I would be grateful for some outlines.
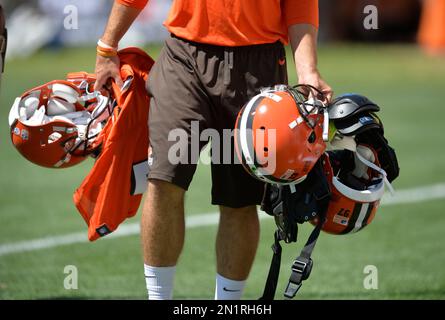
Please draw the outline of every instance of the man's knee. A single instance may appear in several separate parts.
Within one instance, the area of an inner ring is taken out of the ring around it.
[[[182,188],[170,182],[160,180],[156,179],[150,179],[148,183],[148,190],[147,188],[149,198],[160,199],[162,200],[165,199],[168,201],[174,202],[179,201],[183,201],[185,190]]]
[[[256,218],[258,214],[256,206],[252,205],[254,206],[248,206],[240,208],[234,208],[222,206],[220,206],[221,217],[224,218],[244,219],[247,218]]]

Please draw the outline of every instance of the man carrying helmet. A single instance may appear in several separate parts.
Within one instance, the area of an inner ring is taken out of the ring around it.
[[[150,73],[147,88],[152,97],[150,107],[149,122],[151,154],[148,192],[142,216],[141,229],[146,281],[149,299],[172,299],[173,281],[176,265],[183,246],[185,228],[184,219],[184,195],[189,186],[196,168],[196,163],[190,163],[188,157],[182,163],[174,164],[168,159],[169,149],[175,142],[168,139],[169,133],[175,129],[184,129],[192,137],[191,121],[198,121],[200,129],[212,128],[218,131],[234,128],[237,115],[242,106],[262,88],[288,82],[284,45],[290,42],[295,61],[299,83],[310,84],[322,93],[318,98],[327,102],[332,98],[332,90],[321,77],[318,71],[316,50],[318,19],[318,0],[205,0],[201,1],[185,0],[175,0],[165,24],[171,35],[167,40],[158,60]],[[217,271],[215,299],[240,299],[253,262],[259,238],[259,227],[256,205],[260,204],[263,191],[263,183],[249,176],[239,164],[222,164],[212,163],[212,203],[220,207],[221,216],[216,243]],[[97,77],[96,90],[102,88],[110,78],[120,85],[119,62],[116,53],[119,41],[149,0],[116,0],[104,34],[98,43],[96,70]],[[205,146],[202,142],[198,151]]]

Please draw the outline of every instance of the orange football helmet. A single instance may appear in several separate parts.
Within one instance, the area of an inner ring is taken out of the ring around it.
[[[376,151],[370,147],[363,145],[358,145],[355,153],[348,150],[335,151],[331,151],[325,154],[322,159],[323,166],[331,191],[331,197],[322,228],[323,231],[333,234],[345,234],[358,232],[372,222],[384,193],[385,189],[385,182],[391,188],[386,179],[386,173],[380,167]],[[313,224],[317,224],[318,220],[317,218],[313,220]]]
[[[326,147],[328,120],[326,109],[321,102],[307,101],[303,94],[297,88],[284,85],[278,85],[272,88],[263,89],[261,93],[254,97],[242,108],[237,117],[235,133],[235,146],[238,157],[246,170],[254,177],[267,183],[294,184],[303,181],[314,165],[323,153]]]
[[[98,92],[89,92],[95,80],[94,76],[84,73],[69,74],[68,80],[55,80],[27,91],[20,97],[16,99],[9,113],[9,120],[11,139],[14,146],[26,159],[38,165],[50,168],[65,168],[78,164],[94,153],[99,147],[96,139],[112,112],[112,103],[110,97],[105,96]]]

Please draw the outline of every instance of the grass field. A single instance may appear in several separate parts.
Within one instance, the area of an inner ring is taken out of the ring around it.
[[[321,236],[314,254],[315,265],[312,275],[299,294],[298,299],[445,299],[445,198],[428,201],[382,207],[372,225],[358,234],[338,237],[325,234]],[[400,190],[445,182],[445,137],[442,131],[445,127],[443,119],[445,80],[445,60],[424,56],[417,48],[409,46],[391,46],[337,45],[320,48],[320,67],[325,77],[337,93],[358,92],[367,95],[380,104],[387,137],[398,153],[402,173],[394,186]],[[91,160],[71,169],[51,170],[38,167],[28,162],[15,151],[10,142],[6,116],[14,98],[27,89],[57,78],[63,78],[68,71],[93,70],[95,52],[92,48],[41,52],[29,59],[9,61],[2,84],[0,110],[0,246],[9,243],[82,231],[86,234],[86,226],[71,201],[72,194],[92,165]],[[41,250],[0,255],[0,299],[20,299],[75,298],[96,299],[105,298],[146,299],[139,237],[134,235],[108,240],[100,240],[94,243],[82,243]],[[176,275],[175,298],[192,299],[209,299],[213,297],[215,269],[214,244],[216,225],[187,230],[185,246]],[[261,242],[244,298],[255,299],[261,295],[271,256],[270,247],[274,225],[272,219],[262,220]],[[210,175],[208,166],[200,166],[186,199],[187,216],[217,211],[210,204]],[[277,297],[280,298],[289,274],[289,266],[312,228],[306,224],[302,229],[299,244],[284,247],[281,277]],[[79,289],[66,291],[63,285],[64,275],[63,270],[66,265],[75,265],[79,272]],[[366,290],[363,286],[365,265],[375,265],[378,269],[379,290]],[[157,56],[160,47],[151,47],[147,50],[153,57]],[[294,73],[289,63],[291,79],[295,81]],[[128,222],[138,222],[137,216]]]

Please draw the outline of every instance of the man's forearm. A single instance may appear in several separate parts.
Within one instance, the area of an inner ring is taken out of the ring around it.
[[[318,31],[313,25],[307,24],[297,24],[289,27],[289,37],[295,62],[297,73],[299,77],[303,74],[318,72],[317,67],[317,41]]]
[[[134,8],[125,6],[115,1],[105,30],[104,34],[101,39],[105,43],[113,47],[117,47],[119,42],[128,30],[141,11],[141,10]]]
[[[314,96],[325,103],[329,103],[332,99],[333,93],[332,89],[321,76],[318,70],[317,63],[317,40],[318,32],[317,28],[310,24],[298,24],[290,26],[289,30],[289,36],[296,67],[299,84],[306,84],[315,87],[319,93],[313,92]]]

